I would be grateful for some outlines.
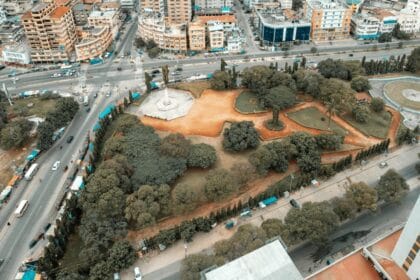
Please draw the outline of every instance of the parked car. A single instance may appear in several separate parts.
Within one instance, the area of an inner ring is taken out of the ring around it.
[[[119,71],[122,71],[122,68],[121,67],[117,67],[118,72]]]
[[[387,162],[381,162],[379,165],[380,168],[384,168],[388,166]]]
[[[298,209],[300,208],[300,204],[294,199],[291,199],[290,202],[291,206]]]
[[[29,249],[31,249],[37,244],[38,240],[32,239],[29,244]]]
[[[46,231],[51,227],[51,223],[49,223],[45,225],[44,228],[44,232],[48,232]]]
[[[55,171],[59,168],[60,162],[61,161],[58,161],[54,162],[54,163],[51,170],[54,171]]]
[[[134,274],[135,280],[142,280],[142,275],[139,267],[135,267],[134,270]]]
[[[154,74],[159,74],[160,72],[160,70],[158,69],[153,70],[151,73]]]
[[[69,136],[67,139],[67,143],[71,143],[73,141],[74,137],[75,136]]]

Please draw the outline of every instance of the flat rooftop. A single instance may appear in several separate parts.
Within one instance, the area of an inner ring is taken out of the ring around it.
[[[296,15],[294,13],[288,12],[284,13],[281,9],[277,9],[275,11],[269,12],[258,11],[257,14],[259,18],[264,25],[277,26],[292,25],[307,24],[311,24],[305,19],[298,19]]]
[[[37,12],[41,11],[46,8],[49,4],[48,3],[40,2],[41,3],[37,3],[31,10],[33,12]]]
[[[224,23],[234,23],[236,22],[236,18],[235,15],[230,15],[230,14],[228,15],[199,15],[197,16],[197,20],[198,20],[206,24],[207,24],[208,21],[216,21]]]
[[[68,11],[69,13],[70,8],[63,6],[59,6],[61,7],[57,7],[50,15],[50,18],[60,18],[66,14]]]
[[[208,280],[278,280],[288,279],[286,280],[298,280],[303,279],[290,257],[278,239],[256,250],[211,271],[205,273],[205,278]]]
[[[306,278],[308,280],[361,280],[359,279],[368,280],[380,280],[382,279],[379,274],[375,269],[372,262],[365,258],[362,253],[362,249],[361,249],[348,255],[327,267]],[[393,280],[410,280],[404,270],[395,263],[391,258],[391,254],[402,232],[401,228],[369,246],[367,249],[375,258],[392,279]]]

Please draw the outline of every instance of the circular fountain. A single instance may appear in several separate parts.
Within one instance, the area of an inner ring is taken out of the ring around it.
[[[151,93],[144,101],[141,105],[139,110],[141,114],[152,117],[166,120],[170,120],[184,116],[188,113],[194,101],[194,100],[190,93],[186,91],[178,90],[173,89],[165,87],[164,89]]]

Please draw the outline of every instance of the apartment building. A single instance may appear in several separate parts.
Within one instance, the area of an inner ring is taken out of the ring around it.
[[[400,25],[400,29],[405,32],[409,33],[413,33],[420,32],[420,1],[418,0],[408,0],[406,6],[402,9],[400,11],[397,17],[398,17],[398,22]]]
[[[192,11],[191,0],[140,0],[140,9],[147,12],[152,12],[159,13],[164,16],[164,18],[167,24],[185,24],[191,21],[192,15]]]
[[[89,15],[92,10],[93,6],[94,5],[79,3],[74,6],[73,5],[72,11],[74,16],[75,24],[78,26],[82,26],[87,24]]]
[[[200,15],[196,17],[196,20],[201,22],[207,26],[209,22],[217,22],[222,24],[224,29],[224,31],[231,31],[235,28],[236,24],[236,19],[235,15],[231,14],[227,14],[225,15],[221,14],[219,15]]]
[[[22,14],[31,9],[33,1],[29,0],[0,0],[0,5],[4,10],[7,16],[14,16]]]
[[[199,22],[193,22],[188,25],[188,30],[189,48],[190,50],[197,51],[205,50],[206,48],[206,28],[204,24],[202,22],[198,21]]]
[[[306,3],[304,12],[306,17],[311,23],[311,36],[312,40],[316,41],[339,40],[349,38],[352,9],[339,2],[332,0],[308,0]]]
[[[177,52],[180,51],[187,51],[187,29],[185,24],[181,24],[177,25],[174,24],[170,25],[166,25],[165,20],[157,13],[151,12],[143,13],[138,19],[138,37],[139,37],[146,41],[153,40],[157,44],[160,49],[168,50]]]
[[[82,61],[92,59],[101,55],[105,52],[112,42],[113,41],[112,36],[111,28],[108,26],[103,26],[101,27],[91,28],[85,31],[81,34],[82,39],[75,45],[76,57],[77,61]]]
[[[369,12],[372,16],[376,17],[380,21],[379,32],[380,34],[384,33],[388,33],[393,31],[394,27],[397,23],[397,18],[394,13],[386,9],[378,8],[373,8],[375,9],[370,9]]]
[[[419,279],[420,275],[420,255],[418,258],[420,247],[420,227],[419,223],[420,219],[420,196],[419,196],[399,238],[392,252],[391,257],[406,273],[409,279]]]
[[[196,8],[203,9],[219,9],[225,7],[232,7],[232,0],[196,0],[195,3]]]
[[[219,51],[224,49],[224,28],[222,23],[220,22],[214,21],[211,21],[207,22],[207,30],[209,46],[210,50],[215,51]]]
[[[15,24],[4,24],[0,26],[0,38],[1,44],[15,44],[21,42],[24,37],[24,30],[22,26],[23,25]]]
[[[49,62],[55,62],[68,61],[73,50],[76,39],[75,25],[72,12],[70,8],[63,6],[57,7],[53,1],[52,3],[39,3],[33,7],[30,11],[24,14],[21,19],[25,32],[27,40],[31,50],[31,55],[32,61],[36,63]]]
[[[280,2],[280,7],[283,9],[292,9],[292,2],[294,1],[290,0],[282,0],[278,1]]]
[[[380,23],[379,19],[369,14],[364,13],[360,13],[352,16],[351,23],[351,32],[354,37],[359,40],[369,40],[376,39],[380,36],[379,31]]]
[[[114,10],[100,11],[94,10],[89,14],[88,19],[88,25],[90,26],[97,27],[101,27],[108,26],[114,38],[117,36],[118,32],[121,22],[119,16],[119,12]]]
[[[287,10],[278,10],[260,11],[256,11],[257,25],[262,43],[266,46],[279,46],[283,43],[297,41],[295,40],[306,41],[310,39],[311,23],[304,19],[298,19],[291,13],[287,13]]]
[[[227,35],[226,44],[226,48],[229,53],[240,53],[242,50],[243,39],[238,32],[232,32]]]

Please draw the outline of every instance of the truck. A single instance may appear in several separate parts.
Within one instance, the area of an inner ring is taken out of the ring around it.
[[[37,171],[39,167],[39,164],[35,163],[34,164],[33,163],[25,174],[24,176],[25,180],[30,181],[33,177]]]
[[[259,206],[260,208],[264,208],[273,204],[277,203],[278,200],[276,196],[272,196],[259,202]]]

